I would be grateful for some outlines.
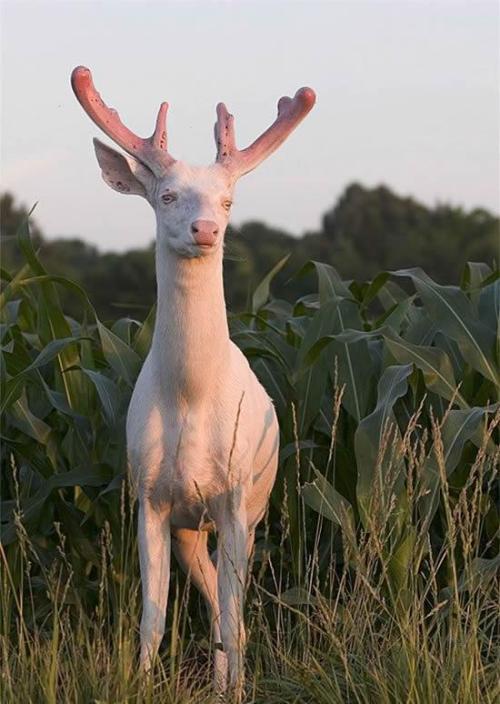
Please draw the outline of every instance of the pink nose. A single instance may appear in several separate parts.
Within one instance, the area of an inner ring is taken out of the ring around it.
[[[191,226],[191,230],[194,237],[195,242],[200,245],[208,245],[210,246],[215,244],[219,229],[216,223],[212,221],[199,219],[193,222]]]

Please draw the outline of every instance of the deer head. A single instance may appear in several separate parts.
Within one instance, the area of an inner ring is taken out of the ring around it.
[[[71,81],[76,97],[91,119],[117,144],[128,154],[122,154],[94,138],[94,146],[104,181],[112,188],[120,193],[141,195],[150,203],[156,213],[158,237],[165,241],[170,250],[182,257],[197,257],[209,255],[220,250],[229,217],[235,183],[239,177],[252,170],[279,147],[313,107],[316,94],[309,88],[300,88],[293,99],[284,96],[278,103],[278,115],[274,123],[252,144],[244,150],[238,150],[235,143],[234,120],[222,103],[217,106],[217,120],[215,127],[217,154],[215,163],[207,167],[193,167],[174,159],[168,151],[166,124],[168,103],[161,103],[153,135],[148,138],[140,138],[123,125],[117,112],[105,104],[94,86],[90,70],[84,67],[76,67],[72,73]]]

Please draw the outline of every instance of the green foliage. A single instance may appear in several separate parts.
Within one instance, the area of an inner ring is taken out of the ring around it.
[[[278,263],[254,293],[252,311],[230,317],[232,335],[275,402],[281,429],[280,466],[267,523],[259,530],[255,563],[261,567],[255,593],[261,601],[271,598],[291,609],[285,616],[263,607],[254,614],[256,633],[259,619],[269,619],[269,633],[290,623],[289,638],[300,632],[299,609],[322,608],[310,623],[308,665],[327,692],[339,674],[322,649],[337,628],[347,641],[329,643],[341,659],[352,656],[348,611],[357,593],[387,636],[388,677],[395,649],[413,633],[407,666],[415,667],[420,639],[437,629],[439,649],[426,651],[429,669],[446,641],[450,623],[477,664],[493,657],[468,641],[460,623],[472,593],[490,600],[489,579],[498,561],[498,411],[500,277],[486,265],[467,264],[460,286],[441,286],[418,268],[383,272],[370,282],[344,281],[329,264],[311,262],[297,276],[316,276],[316,290],[293,303],[270,297],[269,286],[284,262]],[[16,627],[39,628],[56,604],[72,618],[82,619],[91,643],[90,615],[100,608],[111,626],[123,625],[123,608],[137,591],[133,505],[125,478],[124,420],[130,392],[151,340],[153,312],[143,322],[123,317],[110,326],[103,324],[84,291],[68,279],[48,273],[34,249],[25,223],[17,236],[25,262],[15,274],[4,272],[1,298],[2,464],[2,554],[12,601],[1,626],[4,638]],[[273,650],[273,659],[284,657],[290,692],[309,681],[298,660]],[[313,701],[345,701],[346,692],[354,693],[359,671],[347,675],[343,665],[337,693]],[[474,595],[477,638],[489,643],[489,621]],[[77,318],[64,315],[59,292],[70,291],[81,309]],[[381,701],[396,701],[391,695],[363,681],[359,687],[379,692]],[[407,692],[401,662],[394,664],[399,678],[393,686]],[[447,696],[454,690],[452,678],[445,681]],[[362,641],[355,640],[357,658],[362,657]],[[372,622],[374,653],[379,631]],[[255,666],[268,667],[256,651]],[[54,597],[54,580],[65,587]]]
[[[233,318],[233,338],[247,354],[277,405],[284,448],[296,446],[298,455],[284,457],[274,498],[278,504],[286,494],[294,570],[304,569],[302,554],[308,531],[308,513],[300,520],[300,500],[296,487],[306,482],[305,502],[318,511],[318,496],[329,496],[321,513],[352,533],[350,516],[368,532],[386,524],[388,549],[397,564],[413,530],[418,528],[421,540],[442,548],[445,518],[439,510],[440,470],[444,470],[454,502],[469,488],[478,450],[485,437],[498,439],[496,427],[498,420],[499,360],[496,344],[499,319],[479,306],[480,300],[493,302],[500,294],[499,274],[483,266],[473,285],[464,282],[464,288],[438,285],[418,268],[380,274],[371,284],[343,283],[334,269],[325,264],[313,263],[318,279],[318,293],[298,300],[294,307],[274,299],[252,315],[246,314]],[[480,556],[484,550],[492,557],[498,547],[493,526],[499,526],[494,491],[486,504],[476,547]],[[491,438],[486,444],[490,482],[494,476],[497,446]],[[416,291],[408,296],[394,281],[409,279]],[[329,451],[335,426],[335,462]],[[340,507],[350,521],[341,524]],[[322,480],[318,480],[316,468],[321,468]],[[442,571],[443,587],[448,576]],[[408,491],[415,497],[410,505]]]
[[[350,184],[337,202],[323,217],[323,234],[331,243],[335,254],[333,258],[342,274],[355,276],[359,278],[372,278],[379,270],[413,266],[421,266],[434,278],[443,283],[455,282],[466,261],[489,261],[498,255],[498,218],[480,207],[466,213],[462,208],[441,204],[431,209],[424,206],[411,198],[398,196],[382,185],[369,190],[358,184]]]

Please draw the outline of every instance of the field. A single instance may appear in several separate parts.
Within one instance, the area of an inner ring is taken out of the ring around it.
[[[248,632],[246,702],[493,704],[499,700],[499,483],[499,349],[500,280],[487,264],[468,263],[457,286],[440,286],[418,268],[381,273],[370,282],[343,281],[331,266],[312,261],[298,276],[315,274],[317,290],[291,304],[270,295],[271,281],[285,261],[280,262],[255,290],[250,311],[230,318],[231,332],[275,402],[281,429],[280,470],[266,519],[258,530],[246,608]],[[26,222],[17,237],[26,264],[16,272],[2,271],[1,315],[2,375],[2,517],[0,651],[2,661],[0,701],[29,703],[211,702],[208,662],[212,648],[205,608],[180,572],[173,570],[166,636],[153,674],[140,678],[137,661],[140,608],[134,498],[125,473],[124,419],[131,390],[151,339],[154,311],[141,323],[129,318],[101,322],[82,288],[45,270],[34,251]],[[81,301],[79,319],[65,317],[61,302],[68,290]]]

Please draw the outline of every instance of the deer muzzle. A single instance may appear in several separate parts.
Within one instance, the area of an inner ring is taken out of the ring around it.
[[[216,242],[219,231],[219,227],[215,222],[208,220],[202,220],[200,219],[193,222],[191,226],[191,231],[196,244],[202,246],[213,246]]]

